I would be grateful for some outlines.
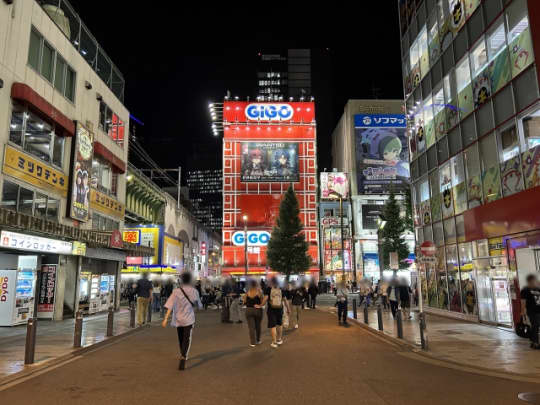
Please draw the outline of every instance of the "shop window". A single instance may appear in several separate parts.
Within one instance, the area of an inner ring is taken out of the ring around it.
[[[465,226],[464,219],[463,215],[459,215],[455,217],[456,221],[456,233],[457,241],[460,243],[465,241]]]
[[[19,195],[17,209],[18,212],[32,216],[33,214],[34,192],[30,190],[20,187],[19,190]]]
[[[10,126],[10,133],[9,140],[15,144],[22,145],[23,136],[24,132],[24,122],[26,114],[25,108],[21,105],[17,103],[12,103],[12,112]]]
[[[479,141],[479,148],[482,173],[482,181],[484,193],[484,203],[491,202],[501,198],[501,190],[499,164],[498,154],[495,135],[493,133],[487,136],[486,136]]]
[[[112,168],[111,164],[100,157],[95,156],[92,162],[92,186],[102,192],[111,195],[115,195],[112,191],[116,192],[118,186],[112,182],[117,182],[118,177],[113,175]]]
[[[64,94],[66,98],[73,102],[75,101],[76,76],[76,75],[75,71],[68,66],[67,68],[66,75],[66,79],[65,92]]]
[[[439,34],[436,15],[434,11],[428,18],[428,48],[430,60],[430,66],[433,66],[440,54],[440,49]]]
[[[503,194],[505,196],[511,195],[523,190],[523,181],[519,149],[519,141],[517,131],[515,125],[500,131],[498,135],[499,137],[501,168],[501,178]]]
[[[434,243],[438,246],[443,246],[444,244],[444,237],[443,224],[440,220],[439,222],[435,222],[433,225],[433,239]]]
[[[487,34],[487,40],[489,64],[489,78],[491,86],[492,94],[502,89],[511,78],[511,68],[509,60],[509,54],[508,49],[506,46],[506,34],[503,20],[502,18],[497,21]]]
[[[526,151],[522,155],[522,163],[523,177],[525,188],[532,188],[540,185],[540,110],[537,110],[532,113],[528,114],[523,118],[519,122],[523,135],[524,146]]]
[[[460,274],[461,294],[463,303],[462,307],[465,314],[472,315],[477,315],[477,304],[474,270],[473,272],[472,253],[472,248],[471,243],[464,243],[458,245],[459,252]]]
[[[439,171],[440,185],[442,205],[442,217],[446,218],[450,217],[454,215],[454,206],[452,194],[451,162],[449,161],[444,164],[445,165],[440,166]]]
[[[41,218],[46,218],[47,204],[47,196],[40,193],[36,193],[35,197],[34,208],[34,216]]]
[[[478,143],[475,143],[464,151],[465,170],[467,178],[468,198],[468,208],[470,209],[481,205],[483,200],[481,174],[481,167],[478,152]]]
[[[423,106],[419,105],[419,112],[414,115],[414,129],[416,134],[417,142],[417,147],[419,154],[425,150],[426,146],[425,130],[423,118],[422,107]],[[423,174],[422,170],[419,171]]]
[[[418,38],[419,44],[418,42],[419,50],[420,66],[421,78],[423,79],[429,71],[429,60],[428,41],[428,37],[426,28],[424,27],[420,33]]]
[[[434,308],[439,308],[438,301],[437,287],[436,268],[433,266],[428,266],[426,270],[427,295],[428,298],[427,305]]]
[[[458,312],[462,312],[461,301],[461,293],[458,261],[457,246],[455,245],[450,245],[446,247],[446,259],[448,283],[448,293],[449,307],[451,311]]]
[[[474,107],[469,61],[468,55],[466,56],[456,65],[455,74],[456,78],[457,94],[458,104],[460,112],[460,115],[462,119],[472,111]]]
[[[2,193],[2,200],[1,204],[2,208],[8,209],[13,211],[17,211],[17,206],[19,186],[15,184],[8,181],[4,181]]]
[[[55,88],[61,93],[63,94],[64,92],[65,78],[66,70],[66,66],[67,66],[64,60],[58,55],[57,55],[54,84]]]
[[[453,217],[444,221],[444,234],[446,243],[456,243],[456,227],[454,217]]]
[[[435,128],[434,124],[433,101],[431,95],[430,95],[424,100],[423,105],[424,129],[424,134],[426,149],[429,149],[435,142]]]
[[[115,143],[123,147],[125,135],[125,124],[103,101],[100,101],[99,108],[99,128],[105,132]]]
[[[450,164],[451,169],[452,187],[452,194],[454,207],[454,211],[456,215],[461,213],[467,210],[467,189],[465,181],[465,177],[463,161],[463,155],[460,153],[451,159]]]
[[[442,217],[441,206],[442,202],[439,183],[439,172],[436,168],[430,175],[431,202],[431,218],[432,222],[439,221],[443,218]]]
[[[42,76],[52,83],[53,78],[54,64],[55,52],[53,48],[46,42],[45,42],[43,46],[42,55],[42,60],[40,72]]]
[[[92,216],[92,229],[102,231],[107,231],[118,230],[119,228],[119,222],[110,219],[94,212]]]
[[[540,109],[539,109],[527,115],[521,120],[522,130],[525,142],[525,150],[528,150],[540,146]]]
[[[444,91],[441,83],[434,91],[433,100],[434,123],[435,133],[436,139],[438,140],[442,138],[446,132],[447,128],[446,125],[445,104]]]
[[[454,70],[445,76],[443,81],[444,87],[445,102],[446,118],[446,125],[447,129],[453,128],[459,121],[459,117],[457,104],[456,81]]]
[[[46,216],[47,220],[56,222],[58,221],[59,201],[59,200],[48,196],[47,201],[47,211]]]
[[[28,64],[36,70],[39,70],[41,54],[41,49],[42,39],[40,35],[36,31],[32,29],[30,33],[29,51],[28,60]]]
[[[58,220],[58,200],[41,193],[30,190],[8,181],[4,181],[2,192],[2,200],[1,207],[26,214],[42,218],[57,222]]]
[[[508,47],[510,51],[510,65],[512,69],[512,75],[514,78],[534,62],[534,55],[527,12],[527,0],[516,0],[507,8],[506,15],[509,32],[508,33]]]

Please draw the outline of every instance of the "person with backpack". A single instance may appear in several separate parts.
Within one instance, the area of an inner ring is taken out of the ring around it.
[[[283,329],[283,313],[285,309],[290,314],[290,309],[288,301],[284,299],[283,292],[280,287],[277,278],[273,277],[270,281],[270,284],[265,291],[265,295],[262,306],[268,304],[267,314],[268,322],[268,328],[271,329],[272,340],[271,347],[276,348],[283,343],[282,337]]]
[[[192,340],[192,333],[195,322],[195,314],[194,307],[197,305],[200,310],[202,305],[198,291],[191,285],[192,279],[192,275],[188,272],[181,273],[181,284],[178,288],[174,289],[171,295],[165,304],[167,312],[161,325],[165,328],[172,313],[171,326],[177,328],[178,341],[180,350],[180,360],[179,369],[184,371]]]

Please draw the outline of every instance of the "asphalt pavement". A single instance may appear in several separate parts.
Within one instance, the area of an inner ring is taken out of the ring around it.
[[[322,311],[306,310],[299,329],[285,334],[283,345],[276,349],[270,347],[270,337],[264,321],[263,345],[250,348],[246,324],[221,324],[218,311],[199,312],[186,371],[178,371],[178,350],[175,329],[154,326],[106,347],[86,354],[75,360],[12,387],[4,388],[0,395],[2,404],[184,404],[188,405],[209,404],[296,404],[412,404],[416,405],[431,404],[527,404],[517,399],[518,394],[524,392],[540,392],[540,385],[485,376],[440,366],[416,359],[407,349],[391,345],[358,326],[339,327],[334,315]]]

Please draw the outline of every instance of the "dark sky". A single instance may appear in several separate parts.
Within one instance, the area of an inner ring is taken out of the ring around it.
[[[296,10],[291,8],[292,2],[252,2],[247,4],[228,2],[226,8],[217,8],[204,1],[205,9],[185,8],[188,2],[170,1],[145,1],[71,0],[72,4],[95,37],[124,75],[126,82],[125,104],[132,114],[146,124],[138,134],[139,140],[154,159],[163,167],[182,167],[187,170],[221,165],[221,139],[212,136],[207,105],[209,101],[222,101],[227,90],[241,97],[254,96],[256,54],[260,50],[279,47],[313,49],[312,74],[312,91],[315,97],[318,127],[319,168],[331,167],[330,136],[349,98],[373,98],[373,87],[379,88],[378,98],[402,98],[401,70],[397,2],[393,0],[359,1],[355,8],[332,9],[333,4],[321,2],[320,11],[305,12],[316,7],[316,1]],[[199,152],[207,157],[193,159]]]

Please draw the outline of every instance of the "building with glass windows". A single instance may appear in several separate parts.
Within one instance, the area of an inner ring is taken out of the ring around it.
[[[537,207],[540,196],[540,110],[537,68],[534,57],[540,50],[540,1],[534,0],[399,0],[404,87],[408,117],[408,131],[417,245],[432,240],[437,246],[436,262],[422,266],[424,279],[424,298],[430,311],[443,311],[468,319],[507,326],[511,326],[519,316],[519,290],[524,287],[526,275],[539,270],[538,249],[540,242],[540,215]]]
[[[189,198],[193,206],[192,211],[194,215],[200,223],[216,232],[220,232],[222,225],[223,197],[223,173],[222,169],[199,169],[197,170],[188,171],[186,180],[189,191]]]

